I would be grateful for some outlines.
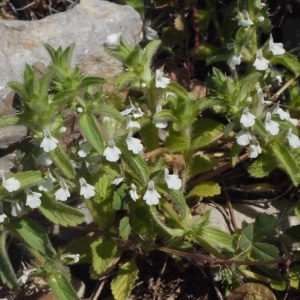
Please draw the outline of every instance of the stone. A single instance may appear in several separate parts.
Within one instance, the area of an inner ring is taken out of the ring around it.
[[[106,90],[113,90],[113,85],[117,76],[122,72],[122,67],[121,63],[106,52],[105,47],[119,43],[120,36],[131,46],[137,45],[140,40],[142,33],[142,22],[138,13],[131,6],[121,6],[107,1],[95,0],[81,0],[79,4],[64,12],[58,13],[37,21],[0,20],[0,34],[1,38],[0,49],[0,106],[2,111],[10,105],[9,97],[11,90],[6,87],[7,82],[12,81],[22,82],[25,63],[32,65],[39,63],[47,66],[51,61],[50,57],[44,46],[46,42],[56,49],[60,46],[64,49],[71,44],[75,42],[75,47],[72,60],[73,68],[77,65],[84,74],[90,76],[99,76],[107,79]],[[0,132],[4,140],[6,128]]]

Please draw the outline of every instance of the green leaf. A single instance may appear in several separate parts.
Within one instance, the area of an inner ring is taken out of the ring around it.
[[[197,196],[208,197],[218,195],[221,193],[221,189],[218,183],[217,183],[209,181],[207,182],[205,182],[201,183],[191,190],[186,197],[187,198],[194,197],[192,196]]]
[[[39,208],[38,208],[46,218],[55,224],[61,225],[64,226],[75,226],[82,223],[83,217],[84,219],[84,214],[73,208],[60,202],[56,201],[52,198],[50,198],[48,194],[43,194],[41,207],[40,205]]]
[[[10,82],[6,84],[8,85],[7,86],[12,89],[16,92],[18,93],[21,98],[21,100],[24,100],[29,101],[30,99],[30,97],[26,89],[21,83],[17,82]]]
[[[149,179],[149,170],[147,164],[139,154],[134,154],[132,151],[128,150],[126,144],[118,144],[119,149],[120,148],[122,155],[121,157],[126,163],[136,176],[136,179],[140,181],[141,183],[145,185],[148,183]]]
[[[200,238],[209,244],[217,246],[218,248],[225,249],[231,252],[234,252],[233,243],[233,236],[216,228],[208,227],[204,226],[206,227],[202,227],[202,229],[199,235]]]
[[[253,237],[254,224],[250,224],[242,230],[242,233],[240,241],[240,246],[243,251],[252,245]]]
[[[261,213],[263,214],[259,214],[255,221],[253,230],[254,236],[254,241],[259,241],[265,236],[275,232],[276,225],[278,220],[277,219],[277,218],[271,215],[265,214],[267,213]]]
[[[217,161],[212,155],[197,155],[193,157],[193,161],[191,165],[190,166],[188,174],[188,180],[194,176],[199,174],[200,173],[205,172],[211,170],[215,167],[216,167],[218,162]]]
[[[270,61],[274,64],[280,64],[284,66],[288,69],[295,73],[296,75],[300,74],[300,64],[297,58],[293,55],[287,52],[286,52],[282,55],[272,55],[270,59]]]
[[[100,77],[86,77],[84,78],[83,78],[78,86],[78,89],[84,88],[89,86],[92,85],[102,84],[106,82],[106,80]]]
[[[126,203],[125,203],[124,199],[128,194],[128,188],[127,184],[122,184],[115,192],[114,190],[113,201],[113,208],[116,210],[124,210],[128,208],[128,204]]]
[[[120,268],[116,277],[112,280],[111,285],[111,289],[115,300],[127,300],[130,294],[132,288],[135,281],[138,277],[138,269],[136,265],[132,259],[131,261],[127,262]]]
[[[47,281],[52,291],[56,297],[56,299],[69,299],[80,300],[80,298],[78,297],[76,292],[70,283],[67,279],[62,273],[58,271],[55,271],[49,275]]]
[[[251,256],[255,259],[263,260],[267,260],[280,259],[280,257],[278,249],[274,246],[266,243],[256,242],[252,244],[252,249]],[[276,264],[265,264],[263,265],[270,268],[275,267]]]
[[[289,274],[290,282],[291,287],[298,290],[300,285],[300,265],[296,265],[291,266],[289,270]]]
[[[168,121],[177,122],[178,120],[173,114],[171,110],[169,110],[165,109],[161,111],[156,113],[153,117],[153,120],[159,121],[160,120]]]
[[[111,105],[103,103],[102,103],[99,108],[98,108],[92,111],[95,112],[96,112],[104,116],[107,116],[116,120],[120,122],[122,122],[124,118],[117,109],[116,109]]]
[[[210,220],[210,210],[206,212],[201,216],[200,216],[193,222],[191,227],[194,232],[195,230],[195,233],[201,232],[201,230],[209,224]]]
[[[182,136],[181,132],[178,132],[176,131],[172,128],[170,128],[169,132],[169,136],[167,136],[166,143],[166,147],[172,151],[173,152],[180,152],[186,150],[188,147],[188,141]]]
[[[196,103],[199,103],[199,107],[198,105],[199,111],[203,111],[203,110],[217,106],[224,107],[226,107],[226,105],[224,101],[219,100],[215,98],[204,98],[200,100]]]
[[[140,60],[141,65],[146,66],[150,66],[152,59],[154,55],[157,51],[161,43],[161,41],[159,40],[154,40],[150,42],[149,42],[146,47],[142,50],[143,52],[141,62]]]
[[[56,253],[56,252],[51,243],[49,239],[48,234],[45,229],[45,228],[40,225],[36,222],[30,219],[24,217],[21,219],[15,219],[9,223],[8,227],[12,234],[14,235],[31,250],[32,249],[39,252],[41,255],[46,256],[52,258]]]
[[[100,275],[116,263],[116,259],[115,255],[117,251],[117,247],[116,243],[113,238],[109,237],[103,237],[105,238],[100,238],[96,241],[95,241],[91,244],[92,256],[92,262],[93,268],[96,273]]]
[[[274,154],[280,162],[290,177],[290,178],[295,186],[297,186],[300,182],[300,169],[298,164],[291,153],[289,149],[279,141],[273,140],[270,143],[271,150],[272,150]]]
[[[80,117],[79,124],[80,128],[89,142],[100,155],[102,155],[104,150],[104,139],[98,127],[97,122],[93,116],[89,114],[84,114]]]
[[[56,148],[50,152],[51,157],[53,160],[53,161],[55,164],[65,176],[69,179],[73,179],[75,176],[75,170],[69,159],[67,155],[60,145],[59,143]]]
[[[237,32],[235,37],[234,48],[235,54],[237,55],[241,54],[243,47],[245,47],[245,45],[247,45],[249,40],[252,35],[253,31],[253,29],[249,27],[246,27],[240,26]]]
[[[235,140],[231,149],[230,156],[230,161],[233,167],[235,166],[239,157],[240,151],[241,153],[242,147],[235,141],[237,140]]]
[[[277,166],[278,164],[275,158],[274,157],[269,155],[270,154],[264,154],[266,155],[262,155],[255,160],[253,164],[248,167],[248,171],[251,176],[255,178],[262,178],[269,175],[270,172],[274,170]]]
[[[132,229],[129,221],[129,217],[126,216],[122,218],[119,225],[119,233],[121,237],[125,240],[128,240],[128,238],[131,232],[131,228]]]
[[[7,285],[9,289],[19,290],[20,286],[18,285],[16,276],[7,254],[6,247],[6,238],[7,234],[5,231],[1,231],[3,232],[0,232],[0,259],[1,265],[0,272],[0,276],[2,283],[3,284]]]

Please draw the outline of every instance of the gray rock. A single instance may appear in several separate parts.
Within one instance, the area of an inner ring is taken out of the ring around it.
[[[1,38],[0,49],[0,103],[1,111],[7,111],[7,115],[12,114],[8,105],[10,104],[9,95],[11,90],[5,86],[10,81],[17,81],[21,82],[25,64],[33,65],[37,63],[43,64],[47,66],[51,62],[50,57],[44,46],[45,42],[55,48],[62,47],[63,49],[75,42],[75,46],[72,63],[73,67],[77,65],[86,75],[104,77],[108,82],[105,86],[105,90],[112,90],[115,79],[122,71],[120,62],[108,54],[105,50],[105,46],[111,45],[119,43],[120,36],[126,40],[129,45],[134,46],[140,41],[142,29],[142,22],[137,12],[129,6],[121,6],[106,1],[94,0],[81,0],[80,4],[76,5],[74,8],[64,12],[49,16],[39,21],[0,21],[0,34]],[[5,148],[7,144],[13,143],[14,141],[7,140],[5,132],[9,129],[3,129],[0,133],[2,139],[5,144],[1,143],[0,148]],[[6,135],[11,136],[11,127]],[[23,128],[22,134],[26,132]],[[17,132],[22,133],[18,129]]]
[[[9,90],[5,87],[8,81],[21,81],[25,62],[31,65],[38,61],[48,65],[50,62],[50,58],[43,44],[48,43],[55,48],[61,46],[65,48],[72,43],[76,42],[73,58],[73,66],[77,65],[85,74],[89,75],[105,77],[111,84],[121,71],[121,64],[104,50],[105,46],[118,43],[120,37],[124,38],[130,45],[135,46],[140,40],[142,28],[142,22],[137,12],[129,6],[121,6],[106,1],[94,0],[83,0],[72,9],[64,12],[49,16],[39,21],[0,21],[0,34],[1,38],[0,49],[0,102],[8,96]]]

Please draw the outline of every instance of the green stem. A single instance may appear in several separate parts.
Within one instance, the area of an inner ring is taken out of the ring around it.
[[[255,28],[255,24],[251,26],[253,26],[253,29],[251,39],[251,53],[253,57],[256,55],[257,47],[257,37]],[[255,14],[254,1],[252,0],[248,0],[248,8],[249,18],[253,21],[255,18]]]

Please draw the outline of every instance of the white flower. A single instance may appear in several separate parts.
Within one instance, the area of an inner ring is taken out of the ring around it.
[[[259,21],[257,22],[263,22],[265,20],[264,16],[259,16],[257,20]]]
[[[269,61],[262,56],[262,49],[258,49],[256,53],[256,58],[253,65],[257,70],[262,71],[267,69],[268,67],[268,65]]]
[[[15,177],[8,178],[10,179],[5,179],[4,172],[5,171],[1,170],[0,175],[2,178],[2,184],[5,189],[10,192],[12,192],[18,190],[20,187],[20,181],[14,178]]]
[[[128,137],[127,135],[126,141],[128,149],[129,150],[131,150],[134,154],[138,154],[139,153],[143,150],[143,146],[140,140],[136,138],[132,137],[132,132],[129,132]]]
[[[295,149],[300,147],[300,142],[299,137],[292,133],[292,128],[289,128],[289,130],[287,136],[286,136],[288,140],[289,144],[292,149]]]
[[[250,159],[251,158],[255,158],[260,154],[262,153],[261,148],[256,138],[254,137],[256,136],[252,136],[252,142],[248,149]]]
[[[61,133],[65,133],[67,130],[68,129],[64,126],[60,128],[59,131]]]
[[[281,43],[274,43],[273,38],[271,33],[269,41],[269,49],[273,54],[274,55],[281,55],[285,53],[285,49],[283,48],[283,44]]]
[[[168,120],[167,120],[163,118],[157,118],[153,119],[153,125],[154,123],[156,127],[162,129],[162,128],[166,128],[168,125]],[[158,113],[162,111],[162,109],[161,105],[157,105],[156,109],[156,113]]]
[[[247,107],[243,109],[242,115],[240,119],[240,123],[246,128],[253,126],[255,123],[255,121],[256,117],[252,114],[249,112],[249,108]]]
[[[270,134],[274,136],[278,134],[279,132],[279,124],[276,122],[271,120],[271,113],[269,112],[267,112],[265,120],[265,125],[266,129]]]
[[[278,101],[276,105],[276,106],[273,111],[272,114],[276,114],[279,115],[279,116],[281,120],[285,120],[289,121],[295,126],[299,125],[298,124],[298,120],[296,119],[294,119],[290,117],[290,113],[288,111],[284,111],[283,109],[279,107],[280,103]]]
[[[77,110],[78,113],[82,113],[83,112],[83,108],[82,107],[78,107]]]
[[[60,180],[60,189],[57,190],[54,195],[55,196],[55,200],[66,201],[69,196],[70,198],[70,193],[68,189],[68,187],[64,179],[62,177]]]
[[[143,200],[145,200],[148,205],[155,205],[159,203],[159,198],[161,198],[160,194],[154,189],[154,183],[151,179],[148,183],[148,188],[144,196],[143,195]]]
[[[134,202],[135,201],[138,199],[137,191],[136,187],[134,183],[132,183],[131,186],[131,190],[129,191],[130,195],[130,196]]]
[[[156,31],[149,26],[147,26],[149,25],[145,26],[145,35],[147,39],[147,40],[151,41],[152,40],[157,40],[159,39],[159,35],[158,37],[157,31]]]
[[[61,259],[64,260],[67,258],[68,260],[69,258],[75,261],[73,262],[76,263],[80,260],[80,254],[65,254],[61,256]]]
[[[179,190],[182,186],[182,182],[180,178],[175,174],[169,175],[169,171],[166,167],[165,169],[165,173],[164,178],[167,184],[168,188],[176,190]]]
[[[257,96],[260,102],[265,105],[265,104],[268,105],[272,104],[274,102],[270,101],[265,101],[264,98],[263,90],[259,87],[257,90]]]
[[[26,188],[25,190],[26,196],[27,194],[26,201],[26,205],[33,209],[39,207],[41,205],[41,201],[40,198],[42,195],[41,193],[33,192],[30,188]]]
[[[44,130],[43,128],[44,138],[40,146],[45,152],[49,152],[53,150],[57,147],[57,145],[59,142],[56,138],[52,137],[52,136],[48,128],[45,128]]]
[[[240,65],[241,63],[241,55],[232,55],[232,57],[231,55],[227,61],[227,65],[228,64],[230,68],[234,69],[237,66],[235,65]]]
[[[132,111],[133,113],[133,117],[135,118],[139,118],[143,116],[145,114],[141,111],[140,107],[136,106],[130,101],[130,105],[129,106],[125,106],[127,107],[122,111],[119,113],[123,116],[126,116],[130,114]]]
[[[247,129],[243,129],[237,133],[235,137],[237,142],[237,144],[242,145],[240,146],[244,146],[249,145],[252,139],[252,137],[248,130]]]
[[[136,128],[140,129],[141,128],[140,124],[136,121],[132,121],[130,116],[127,116],[127,125],[126,129],[132,128]]]
[[[95,187],[87,183],[85,179],[82,176],[79,180],[81,188],[80,189],[80,195],[82,195],[85,197],[83,198],[89,199],[95,195]]]
[[[292,123],[294,126],[298,126],[298,119],[293,118],[289,118],[288,121]]]
[[[76,153],[82,158],[85,158],[90,152],[92,150],[92,146],[85,140],[83,140],[83,142],[82,140],[80,144],[79,142],[79,146],[80,150]]]
[[[52,175],[50,172],[51,171],[48,171],[48,175],[45,181],[42,183],[38,185],[38,189],[41,191],[51,191],[54,187],[53,183],[57,181],[56,180]]]
[[[109,139],[111,140],[108,140],[108,147],[104,150],[103,154],[106,158],[107,160],[111,162],[115,162],[119,160],[119,156],[121,153],[120,149],[115,146],[115,143],[113,139]]]
[[[155,87],[158,88],[164,88],[170,83],[170,79],[166,77],[163,77],[161,72],[158,68],[156,71],[155,80]]]
[[[23,202],[19,201],[14,201],[12,202],[11,203],[11,215],[15,217],[19,217],[25,214],[26,214],[27,210],[25,207]]]
[[[239,26],[248,27],[252,25],[253,25],[253,23],[251,19],[250,20],[248,12],[247,10],[243,10],[243,18],[239,20],[238,25]]]
[[[49,154],[48,153],[44,153],[40,155],[35,159],[36,158],[34,158],[37,165],[48,166],[50,166],[53,162]]]
[[[31,274],[32,273],[37,270],[36,268],[28,269],[27,269],[23,263],[22,261],[23,268],[24,270],[23,269],[23,274],[18,278],[17,283],[22,286],[23,285],[27,282],[28,278]]]
[[[124,177],[119,177],[121,178],[116,178],[111,182],[115,185],[119,185],[124,179]]]
[[[0,215],[0,223],[3,223],[4,221],[7,217],[7,215],[3,213],[1,214]]]

